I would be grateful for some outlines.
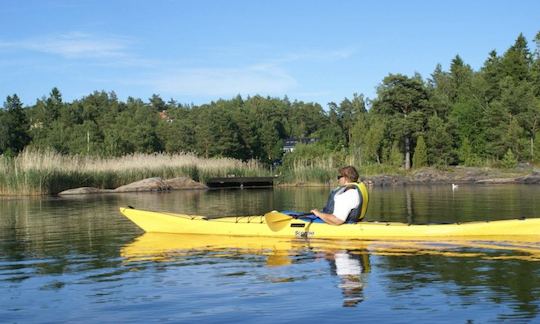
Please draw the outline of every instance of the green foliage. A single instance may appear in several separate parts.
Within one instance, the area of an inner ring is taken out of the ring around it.
[[[388,154],[388,158],[387,159],[391,166],[400,168],[404,166],[403,165],[404,161],[402,152],[400,151],[398,142],[394,142]]]
[[[504,137],[504,140],[508,149],[512,150],[518,160],[526,158],[530,158],[529,152],[530,152],[527,148],[527,142],[525,132],[518,122],[516,118],[512,118],[508,126],[507,131]]]
[[[451,164],[454,160],[453,139],[448,128],[450,124],[445,122],[436,115],[434,115],[428,119],[427,141],[428,159],[431,165],[443,166]]]
[[[503,76],[501,61],[501,58],[496,54],[498,53],[494,50],[489,53],[489,57],[485,62],[480,72],[481,78],[485,81],[484,90],[484,94],[487,102],[491,102],[500,95],[500,90],[499,83]]]
[[[529,71],[531,63],[531,54],[528,48],[527,42],[524,36],[520,33],[513,46],[508,49],[503,56],[501,63],[502,71],[505,76],[512,78],[514,82],[524,81],[529,79]]]
[[[481,162],[481,161],[478,155],[474,153],[473,147],[472,146],[468,138],[466,137],[465,137],[462,142],[460,148],[459,146],[458,154],[460,162],[461,162],[466,166],[472,167],[479,166],[480,166]]]
[[[423,136],[419,136],[417,140],[416,145],[414,152],[413,159],[413,167],[415,168],[419,168],[427,166],[428,161],[426,144],[424,139]]]
[[[374,112],[384,115],[392,116],[392,122],[391,135],[395,140],[404,141],[405,165],[405,169],[409,169],[410,165],[411,141],[413,134],[420,131],[425,123],[425,119],[431,110],[428,91],[421,78],[418,74],[411,78],[400,74],[391,74],[385,78],[377,90],[378,98],[374,101],[373,107]]]
[[[282,181],[293,183],[296,182],[327,183],[331,182],[335,176],[338,168],[351,163],[347,163],[347,155],[345,151],[334,151],[328,148],[322,143],[314,144],[300,144],[296,145],[293,151],[284,155],[283,159],[283,163],[280,169]]]
[[[449,73],[442,70],[441,64],[438,64],[435,69],[431,76],[431,78],[428,82],[428,89],[430,93],[430,101],[435,113],[440,116],[446,118],[450,111],[451,103],[452,105],[451,98],[454,94],[453,93],[453,87],[451,78]]]
[[[501,165],[505,168],[509,169],[511,168],[515,168],[517,165],[518,161],[511,149],[508,149],[503,158],[501,162]]]
[[[540,162],[540,131],[536,132],[535,136],[532,142],[533,160],[535,162]]]
[[[360,161],[368,164],[373,163],[382,163],[382,154],[387,126],[383,117],[376,114],[363,114],[358,118],[356,123],[353,128],[352,133],[353,137],[351,143],[351,149],[354,151],[359,152],[361,158]]]
[[[263,161],[267,166],[283,158],[283,168],[320,169],[311,177],[299,169],[291,173],[306,179],[314,179],[326,176],[340,163],[354,163],[358,166],[380,170],[410,167],[412,155],[416,165],[424,163],[415,160],[423,156],[417,152],[425,141],[428,164],[440,167],[454,164],[477,165],[502,161],[509,149],[518,161],[527,160],[539,161],[540,101],[540,31],[534,39],[535,49],[531,51],[525,38],[520,34],[512,45],[500,55],[492,50],[479,71],[475,71],[457,54],[451,61],[447,72],[438,64],[428,81],[418,74],[411,76],[392,73],[385,77],[377,88],[377,96],[369,101],[361,93],[324,107],[316,103],[289,100],[286,96],[282,98],[256,96],[244,98],[237,96],[228,100],[222,99],[201,105],[183,105],[171,100],[167,103],[156,93],[146,101],[135,98],[120,101],[114,92],[97,91],[72,102],[64,102],[59,89],[53,88],[47,96],[37,100],[35,104],[24,108],[16,95],[8,96],[0,115],[0,154],[15,156],[27,146],[38,148],[51,148],[60,153],[72,155],[110,157],[136,153],[164,152],[168,153],[191,152],[204,157],[231,157],[246,161],[252,159]],[[288,138],[317,140],[317,144],[308,148],[299,147],[293,154],[283,156],[283,144]]]
[[[456,102],[462,98],[466,98],[470,96],[472,80],[473,76],[473,72],[470,66],[464,63],[464,62],[458,54],[452,61],[450,67],[450,78],[449,97],[452,102]]]
[[[495,101],[487,107],[482,120],[484,131],[483,135],[485,144],[485,151],[487,155],[493,158],[498,159],[502,158],[507,149],[507,144],[505,139],[511,119],[511,115],[506,106],[502,105],[500,101]]]
[[[359,116],[367,112],[364,97],[363,95],[359,95],[355,93],[352,100],[346,98],[341,102],[339,106],[334,103],[329,104],[331,112],[331,121],[334,122],[334,127],[337,127],[342,135],[342,139],[344,146],[348,146],[352,140],[353,132],[353,128]]]
[[[151,108],[157,111],[163,111],[167,109],[167,105],[159,95],[155,94],[153,94],[149,101]]]
[[[297,165],[312,165],[317,163],[320,164],[333,156],[334,152],[318,142],[317,144],[297,144],[292,152],[285,154],[283,158],[283,166],[286,168],[293,168]]]
[[[29,122],[20,100],[16,94],[12,96],[8,96],[4,105],[4,111],[0,111],[0,154],[4,153],[13,154],[22,151],[26,145],[30,142],[29,129]]]
[[[309,137],[328,122],[323,109],[320,105],[312,103],[295,102],[291,105],[290,116],[287,120],[286,127],[286,131],[292,138],[305,138]]]
[[[458,138],[466,138],[473,151],[478,152],[484,152],[486,144],[485,129],[488,123],[484,123],[484,116],[486,112],[483,103],[478,100],[473,98],[470,98],[465,100],[461,100],[457,102],[452,106],[452,110],[449,119],[449,123],[455,125],[455,130],[457,134]]]
[[[195,127],[189,120],[189,109],[180,106],[178,109],[170,109],[168,112],[168,116],[171,120],[160,120],[158,124],[157,134],[165,151],[170,153],[191,152],[195,152]]]

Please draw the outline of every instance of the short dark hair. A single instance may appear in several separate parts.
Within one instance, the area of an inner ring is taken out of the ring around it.
[[[350,180],[354,182],[357,182],[359,178],[359,176],[358,172],[355,167],[351,166],[347,166],[340,168],[339,171],[338,171],[340,175],[346,177]]]

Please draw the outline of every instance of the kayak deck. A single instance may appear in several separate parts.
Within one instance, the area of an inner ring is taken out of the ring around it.
[[[229,217],[210,219],[203,216],[147,211],[129,208],[120,208],[121,213],[146,232],[195,234],[241,236],[294,237],[375,239],[388,238],[423,238],[446,237],[484,237],[488,236],[492,239],[496,237],[518,236],[528,236],[540,240],[540,218],[474,222],[459,224],[444,224],[412,225],[390,222],[363,222],[336,226],[299,219],[274,211],[266,215]],[[279,221],[283,223],[278,230],[273,230],[265,217],[269,214],[273,216],[280,216]]]

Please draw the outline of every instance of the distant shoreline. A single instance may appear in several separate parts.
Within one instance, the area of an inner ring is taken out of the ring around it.
[[[161,165],[151,172],[139,170],[109,169],[104,174],[110,178],[120,178],[127,171],[131,177],[124,177],[122,187],[106,185],[114,182],[98,181],[89,184],[88,176],[74,175],[61,173],[41,172],[42,177],[35,177],[42,187],[38,187],[34,190],[29,190],[24,186],[14,186],[10,192],[0,193],[0,199],[9,199],[18,197],[61,196],[76,195],[80,196],[96,194],[127,192],[157,192],[187,189],[206,189],[205,180],[210,176],[226,176],[251,174],[251,176],[268,176],[264,171],[257,167],[251,170],[245,165],[226,166],[223,162],[205,172],[204,177],[202,170],[197,168],[185,170],[179,166],[173,173],[165,166],[170,160],[160,161]],[[530,166],[512,169],[505,169],[481,167],[465,167],[459,166],[440,169],[429,167],[409,171],[405,171],[400,169],[395,172],[362,175],[362,171],[370,172],[369,167],[363,168],[359,166],[361,178],[368,186],[383,187],[392,186],[461,184],[484,185],[507,184],[540,184],[540,171]],[[333,169],[324,169],[324,174],[320,176],[320,170],[307,168],[300,172],[289,170],[288,174],[278,174],[274,183],[274,187],[327,187],[336,185],[333,175]],[[44,181],[55,175],[54,187],[44,187]],[[149,166],[158,163],[153,159],[163,159],[163,157],[155,156],[149,160]],[[99,173],[89,175],[99,180],[105,177]],[[72,160],[64,161],[63,166],[72,162]],[[126,166],[126,161],[118,164]],[[63,188],[55,191],[54,188]],[[194,174],[200,178],[195,179]]]
[[[423,168],[418,170],[414,170],[404,175],[388,174],[361,176],[361,179],[369,185],[378,186],[426,185],[451,184],[540,184],[540,170],[528,169],[527,170],[509,169],[463,167],[459,167],[446,168],[446,170],[439,170],[435,168]],[[312,186],[319,186],[332,185],[332,183],[302,182],[295,182],[291,183],[281,183],[277,186],[303,186],[307,187]]]

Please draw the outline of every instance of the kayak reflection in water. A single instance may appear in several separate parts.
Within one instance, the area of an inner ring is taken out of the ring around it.
[[[364,217],[367,207],[368,198],[367,195],[367,189],[364,183],[358,183],[359,176],[357,170],[352,166],[347,166],[339,169],[337,178],[338,182],[338,187],[331,191],[326,204],[322,211],[316,209],[310,210],[313,214],[327,223],[333,225],[340,225],[346,223],[355,223],[359,221]]]
[[[370,271],[370,267],[369,256],[366,251],[353,251],[341,250],[329,254],[328,256],[331,262],[332,274],[336,275],[340,278],[340,282],[338,286],[342,290],[343,298],[343,307],[354,307],[364,300],[363,290],[367,281],[367,276]]]

